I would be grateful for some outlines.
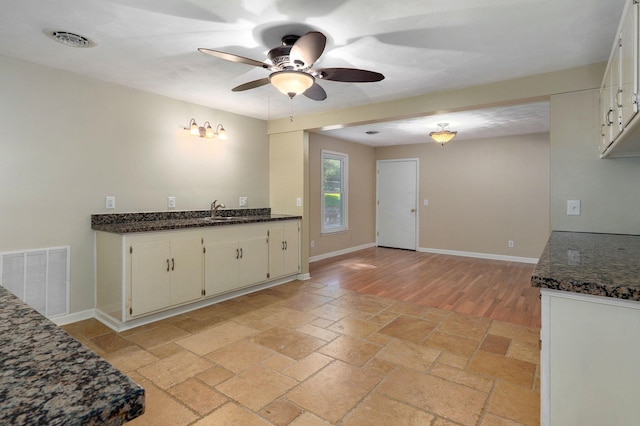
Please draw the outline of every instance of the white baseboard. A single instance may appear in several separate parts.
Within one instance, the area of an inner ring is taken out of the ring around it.
[[[121,322],[116,318],[102,312],[98,309],[95,310],[95,318],[116,332],[120,332],[185,313],[230,299],[289,282],[299,278],[296,276],[285,277],[241,289],[209,298],[190,303],[163,311],[146,315],[142,317],[125,322]]]
[[[65,325],[76,322],[81,321],[95,317],[95,309],[90,309],[88,310],[82,311],[69,314],[67,315],[59,316],[49,319],[54,323],[59,326]]]
[[[537,264],[539,259],[535,258],[519,257],[485,253],[472,252],[427,248],[420,247],[416,251],[421,252],[457,256],[477,258],[494,260],[515,262]]]
[[[311,263],[317,261],[350,253],[377,246],[374,242],[362,245],[353,247],[337,251],[310,257],[308,262]]]

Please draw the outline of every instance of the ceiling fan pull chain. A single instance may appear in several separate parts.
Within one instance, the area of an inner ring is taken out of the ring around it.
[[[290,114],[289,119],[290,117],[290,122],[293,122],[294,118],[293,111],[293,97],[291,97],[290,100]]]

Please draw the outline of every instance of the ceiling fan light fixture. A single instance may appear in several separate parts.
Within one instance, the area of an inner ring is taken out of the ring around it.
[[[443,145],[451,141],[456,135],[458,131],[450,131],[445,128],[448,127],[448,123],[439,123],[438,126],[440,130],[434,132],[430,132],[429,135],[434,141]]]
[[[311,75],[305,72],[292,70],[284,70],[272,73],[269,77],[269,82],[282,93],[292,98],[303,93],[313,85],[316,79]]]

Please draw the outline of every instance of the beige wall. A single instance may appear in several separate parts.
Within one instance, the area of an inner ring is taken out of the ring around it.
[[[598,105],[599,94],[597,90],[555,95],[551,97],[551,222],[554,230],[613,233],[624,233],[640,235],[640,157],[600,159],[598,154],[599,136]],[[581,216],[566,216],[566,201],[571,200],[581,200]]]
[[[341,126],[391,120],[400,118],[498,105],[515,104],[537,99],[552,99],[550,162],[551,166],[550,213],[540,215],[539,218],[550,217],[551,228],[604,232],[623,232],[640,234],[636,212],[638,208],[637,194],[632,187],[638,180],[639,158],[599,160],[593,138],[597,137],[597,114],[598,101],[596,92],[600,85],[606,64],[600,63],[561,71],[450,91],[417,96],[413,98],[385,102],[335,111],[330,111],[296,118],[293,122],[284,119],[270,122],[269,131],[271,135],[302,130],[322,130]],[[435,239],[438,233],[423,235],[428,231],[430,210],[420,212],[427,224],[421,229],[420,246],[441,245],[471,252],[489,250],[501,253],[505,251],[505,240],[512,239],[517,243],[513,250],[507,250],[508,255],[538,257],[540,241],[519,232],[496,233],[495,229],[488,228],[484,233],[495,236],[495,249],[477,246],[473,243],[462,246],[459,238],[445,243],[443,238]],[[582,199],[584,215],[578,218],[565,218],[566,202],[569,198]],[[535,233],[544,240],[549,229],[545,232]],[[473,239],[477,238],[480,231],[474,231]],[[544,225],[536,223],[537,229],[543,229]],[[542,204],[538,203],[535,208],[542,210]],[[511,220],[520,221],[519,216]]]
[[[375,243],[375,165],[374,148],[364,145],[341,140],[319,134],[311,134],[309,148],[309,181],[310,185],[309,194],[309,240],[314,242],[315,247],[310,248],[310,256],[312,257],[347,249]],[[349,189],[348,209],[349,215],[349,231],[325,235],[321,235],[321,151],[324,149],[349,155],[348,175]]]
[[[94,308],[93,234],[90,228],[90,214],[99,213],[167,210],[167,196],[176,196],[178,210],[207,209],[214,198],[230,207],[238,207],[238,196],[247,196],[251,207],[269,207],[269,149],[266,122],[87,79],[80,76],[0,57],[0,190],[0,252],[71,245],[71,313]],[[190,118],[224,124],[229,136],[228,141],[212,141],[191,136],[180,128],[187,125]],[[116,195],[116,210],[105,210],[106,195]]]
[[[408,158],[419,158],[419,249],[455,251],[530,258],[537,258],[544,247],[549,234],[549,133],[487,139],[467,140],[455,140],[445,146],[433,143],[415,145],[380,147],[375,150],[377,160]],[[508,240],[514,240],[514,248],[508,248]],[[428,200],[428,206],[423,205],[424,199]]]

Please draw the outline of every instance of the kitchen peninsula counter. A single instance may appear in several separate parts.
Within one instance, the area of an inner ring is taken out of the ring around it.
[[[608,297],[627,300],[640,301],[640,236],[633,235],[587,233],[553,231],[531,278],[532,286],[540,288],[565,291],[582,294]]]
[[[640,368],[634,360],[640,359],[640,235],[628,235],[568,232],[554,232],[550,237],[531,279],[532,285],[541,289],[541,422],[542,426],[559,425],[599,426],[605,424],[637,424],[640,414]]]
[[[271,214],[271,208],[262,208],[258,209],[228,209],[219,211],[217,216],[211,221],[210,210],[136,213],[106,214],[91,215],[91,226],[92,230],[120,234],[147,232],[153,232],[183,229],[193,229],[206,227],[256,223],[301,219],[301,216],[278,214]]]
[[[144,411],[144,389],[47,319],[5,289],[0,286],[0,424],[7,425],[119,425],[141,415]]]

